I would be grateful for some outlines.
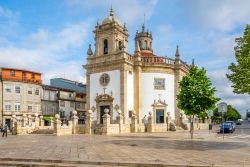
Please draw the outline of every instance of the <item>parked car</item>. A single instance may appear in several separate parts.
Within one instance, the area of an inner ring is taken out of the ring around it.
[[[230,123],[223,123],[220,128],[220,134],[221,132],[222,134],[224,129],[224,133],[229,133],[233,133],[234,131],[233,125]]]
[[[234,131],[236,126],[236,125],[234,121],[227,121],[224,123],[230,123],[232,126]]]

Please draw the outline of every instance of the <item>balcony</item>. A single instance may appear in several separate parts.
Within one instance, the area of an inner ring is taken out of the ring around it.
[[[8,75],[10,76],[8,76],[4,75],[6,76],[2,76],[2,80],[13,81],[20,82],[29,83],[38,84],[42,84],[42,80],[32,79],[29,78],[29,79],[22,77],[17,77]]]

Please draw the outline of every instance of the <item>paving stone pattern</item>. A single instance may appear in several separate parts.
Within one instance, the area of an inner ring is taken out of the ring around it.
[[[250,144],[249,140],[242,141],[230,139],[223,140],[218,137],[216,133],[209,133],[206,131],[197,131],[194,140],[190,140],[189,132],[185,131],[178,132],[131,134],[119,136],[83,135],[60,136],[46,135],[37,134],[21,136],[14,136],[10,135],[6,138],[0,138],[0,158],[14,158],[33,159],[56,160],[83,161],[106,162],[150,163],[175,164],[173,165],[198,164],[212,166],[212,164],[224,166],[250,166]]]

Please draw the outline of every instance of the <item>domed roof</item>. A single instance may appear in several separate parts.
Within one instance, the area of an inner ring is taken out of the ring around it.
[[[102,24],[106,24],[114,22],[118,23],[120,26],[123,26],[121,22],[114,16],[114,11],[111,7],[110,11],[110,15],[103,20],[102,23]]]

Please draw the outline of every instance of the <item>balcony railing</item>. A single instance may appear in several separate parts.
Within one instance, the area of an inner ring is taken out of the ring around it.
[[[175,64],[175,60],[170,58],[164,57],[155,57],[157,56],[153,57],[154,56],[150,57],[141,57],[141,59],[142,63],[147,64],[169,64],[173,65]]]
[[[29,79],[20,77],[10,76],[2,76],[3,81],[4,80],[15,81],[29,83],[41,84],[42,82],[42,80],[33,79]]]

